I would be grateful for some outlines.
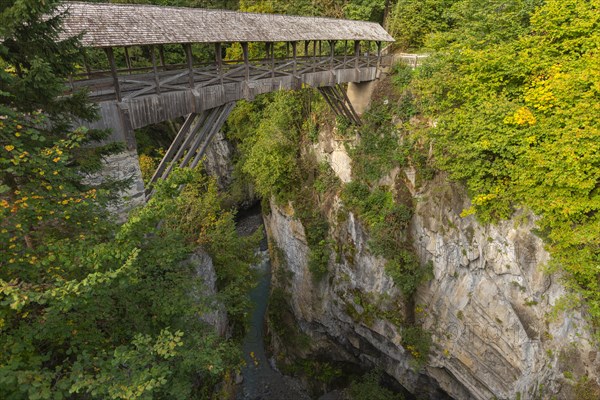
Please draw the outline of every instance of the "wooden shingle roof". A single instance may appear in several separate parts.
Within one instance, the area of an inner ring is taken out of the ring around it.
[[[378,23],[311,17],[246,13],[230,11],[144,5],[64,2],[59,10],[69,10],[63,25],[63,37],[70,37],[83,32],[82,44],[86,47],[109,47],[139,45],[190,43],[243,42],[273,42],[315,40],[357,40],[390,42],[394,40]]]

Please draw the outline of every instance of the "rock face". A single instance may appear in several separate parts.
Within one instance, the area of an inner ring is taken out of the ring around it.
[[[339,359],[381,368],[419,398],[491,399],[574,399],[577,388],[581,389],[580,377],[589,376],[588,389],[595,390],[600,373],[600,358],[579,309],[572,309],[551,318],[555,304],[567,293],[558,279],[543,272],[543,266],[550,260],[542,242],[533,232],[535,221],[530,215],[522,214],[497,225],[482,226],[472,217],[461,218],[460,212],[469,206],[468,197],[459,185],[450,183],[442,174],[418,190],[412,184],[410,171],[401,172],[395,182],[409,189],[416,203],[416,210],[410,225],[413,246],[423,263],[432,261],[434,278],[419,289],[416,298],[417,321],[432,334],[433,345],[426,365],[416,369],[411,355],[402,345],[401,321],[405,314],[399,292],[384,271],[385,260],[372,256],[368,249],[368,236],[355,216],[342,209],[338,199],[329,212],[330,234],[338,249],[329,262],[329,275],[319,283],[314,281],[307,267],[309,252],[303,225],[294,217],[293,209],[272,204],[271,213],[265,219],[269,238],[280,257],[274,268],[284,270],[288,283],[273,282],[286,287],[294,314],[301,329],[313,338],[314,348],[325,349]]]
[[[223,305],[216,300],[217,290],[217,278],[215,269],[211,257],[204,251],[199,247],[187,260],[195,269],[198,276],[203,280],[204,284],[202,293],[192,293],[193,296],[196,296],[199,302],[208,302],[205,309],[211,310],[202,315],[201,319],[213,327],[218,335],[225,336],[228,328],[228,323],[226,311]]]
[[[220,188],[226,188],[232,183],[233,164],[232,160],[233,154],[233,146],[225,139],[223,134],[219,131],[215,136],[210,144],[207,148],[204,164],[206,171],[212,176],[216,178]]]
[[[465,390],[471,398],[484,399],[495,396],[502,399],[575,398],[572,388],[565,376],[589,376],[592,380],[600,377],[600,359],[591,339],[580,310],[573,309],[552,318],[554,306],[566,293],[557,276],[551,276],[542,270],[550,259],[540,239],[534,235],[535,219],[524,213],[497,225],[482,226],[472,217],[460,218],[461,211],[470,206],[467,196],[458,185],[448,183],[444,176],[439,176],[417,195],[418,200],[411,231],[415,247],[422,261],[433,261],[434,278],[418,292],[417,301],[424,309],[424,327],[432,332],[436,346],[426,368],[427,374],[435,378],[446,391],[458,398],[464,398]]]
[[[123,152],[106,157],[103,162],[103,168],[101,172],[84,177],[84,182],[96,185],[100,184],[107,179],[120,180],[130,179],[132,183],[130,187],[121,194],[121,198],[119,202],[111,207],[110,210],[121,222],[125,220],[129,211],[134,208],[145,203],[144,194],[144,184],[136,150],[128,150]]]

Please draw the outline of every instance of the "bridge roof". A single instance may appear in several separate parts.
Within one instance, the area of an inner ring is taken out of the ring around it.
[[[61,10],[68,10],[63,26],[63,37],[70,37],[84,32],[82,43],[85,47],[103,47],[187,43],[246,42],[274,42],[316,40],[357,40],[390,42],[395,40],[377,23],[337,19],[266,14],[246,13],[230,11],[144,5],[66,2],[61,5]]]

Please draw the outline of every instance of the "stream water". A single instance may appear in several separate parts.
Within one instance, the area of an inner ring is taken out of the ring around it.
[[[271,268],[266,237],[261,244],[260,253],[260,261],[255,267],[258,277],[257,286],[250,292],[250,299],[253,306],[248,331],[243,342],[243,349],[245,365],[241,372],[243,378],[235,400],[311,400],[306,388],[297,379],[283,375],[278,371],[268,358],[265,349],[264,341],[265,337],[265,317],[269,301],[271,277]],[[264,229],[261,211],[259,205],[238,215],[237,228],[240,235],[248,235],[259,229]],[[318,400],[337,400],[345,398],[338,389],[320,396]]]
[[[267,357],[264,344],[265,316],[269,299],[271,275],[270,262],[265,239],[261,245],[260,255],[261,261],[255,267],[258,277],[258,285],[249,293],[253,308],[251,315],[249,329],[243,341],[243,349],[246,366],[242,370],[243,381],[237,397],[238,400],[311,400],[297,381],[292,378],[285,376],[273,369]],[[251,233],[257,229],[262,229],[263,223],[260,208],[256,207],[240,216],[238,220],[238,230],[242,235]]]

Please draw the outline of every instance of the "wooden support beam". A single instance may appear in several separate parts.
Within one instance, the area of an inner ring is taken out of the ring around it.
[[[217,118],[220,114],[223,106],[221,106],[210,110],[207,118],[196,135],[194,131],[194,139],[191,144],[191,145],[179,165],[179,168],[185,168],[193,157],[194,157],[200,145],[216,121]]]
[[[358,40],[354,41],[354,45],[355,61],[355,67],[358,71],[359,67],[360,53],[360,42],[361,41]]]
[[[274,47],[274,43],[271,43],[271,53],[270,58],[271,64],[270,69],[271,67],[271,78],[274,79],[275,77],[275,60]]]
[[[169,148],[159,164],[156,170],[150,180],[149,185],[155,183],[162,175],[168,164],[173,158],[183,142],[191,127],[193,123],[198,116],[199,115],[195,113],[190,113],[186,118],[183,124]]]
[[[332,102],[338,109],[341,116],[345,117],[348,121],[352,122],[353,120],[352,116],[351,116],[346,108],[344,103],[341,99],[339,94],[337,91],[337,86],[339,85],[335,85],[327,88],[330,97]]]
[[[220,130],[229,116],[235,106],[236,102],[232,102],[222,106],[218,117],[210,129],[201,147],[198,151],[194,159],[190,165],[190,168],[195,168],[203,157],[208,147],[211,143],[214,137]]]
[[[86,49],[83,49],[83,59],[84,67],[86,71],[87,75],[87,79],[91,79],[91,69],[89,64],[89,60],[88,58]]]
[[[322,55],[322,40],[320,40],[318,41],[318,45],[319,57],[323,56]]]
[[[104,49],[108,58],[110,66],[112,78],[116,96],[116,99],[119,103],[122,100],[119,83],[114,55],[113,49],[110,47]]]
[[[323,97],[336,115],[337,116],[339,116],[343,115],[343,111],[339,108],[339,106],[330,92],[330,88],[328,87],[320,87],[319,89]]]
[[[381,40],[376,42],[377,46],[377,69],[379,70],[381,67],[381,62],[382,48],[382,44]]]
[[[335,45],[336,41],[332,40],[329,41],[330,49],[330,67],[332,71],[334,66],[335,49]]]
[[[220,79],[220,84],[223,85],[223,68],[222,49],[222,45],[219,41],[219,43],[215,43],[215,49],[216,63],[218,72]]]
[[[248,50],[248,43],[246,42],[242,42],[241,44],[243,52],[243,56],[245,67],[245,78],[246,82],[249,82],[250,78],[250,68]]]
[[[344,68],[346,67],[345,62],[346,64],[347,58],[347,54],[348,40],[345,40],[344,43],[344,59],[343,57],[344,64]]]
[[[316,54],[317,44],[317,40],[313,41],[313,72],[316,72],[316,68],[317,58]]]
[[[348,109],[354,118],[354,120],[359,126],[362,125],[362,121],[360,117],[356,111],[355,110],[347,94],[347,91],[340,85],[338,85],[341,93],[342,94],[344,103],[346,104]]]
[[[132,68],[131,60],[130,58],[129,51],[128,47],[124,47],[124,51],[126,64],[129,74],[133,73],[132,72],[131,70]]]
[[[290,59],[290,42],[286,42],[286,58]]]
[[[199,129],[203,126],[205,122],[208,117],[209,112],[203,112],[194,122],[189,129],[185,139],[177,151],[171,162],[167,167],[160,177],[163,180],[167,178],[179,160],[184,154],[188,149],[194,138]]]
[[[337,43],[333,40],[329,40],[330,50],[330,60],[329,65],[330,63],[330,72],[332,81],[334,81],[335,75],[334,63],[335,51],[335,43]]]
[[[154,79],[156,87],[156,92],[159,96],[161,94],[160,85],[160,78],[158,74],[157,62],[156,61],[155,46],[150,46],[150,50]]]
[[[305,40],[304,43],[304,56],[308,56],[309,54],[309,50],[310,40]]]
[[[356,125],[361,125],[361,121],[359,116],[355,111],[347,96],[346,91],[343,86],[338,84],[332,88],[336,96],[348,119]]]
[[[295,78],[297,74],[297,42],[292,42],[293,63],[293,74]]]
[[[159,57],[160,61],[163,71],[167,70],[166,69],[166,65],[165,60],[164,48],[163,45],[159,45],[158,47],[159,51]]]
[[[195,86],[194,72],[193,63],[193,58],[191,44],[187,43],[183,45],[186,54],[186,58],[188,69],[189,85],[192,90]]]

